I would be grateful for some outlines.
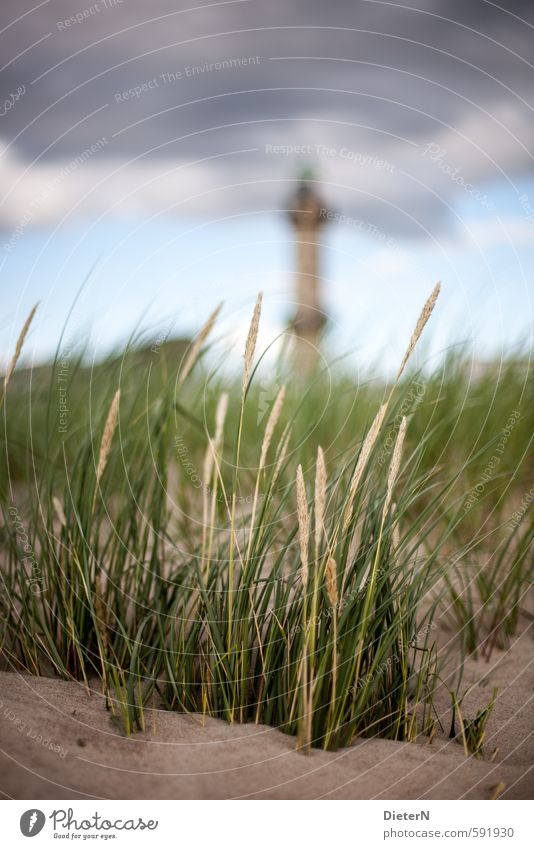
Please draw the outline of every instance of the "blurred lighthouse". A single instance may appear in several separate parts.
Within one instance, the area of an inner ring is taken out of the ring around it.
[[[293,225],[296,239],[297,266],[296,275],[296,299],[297,309],[292,323],[296,337],[296,353],[298,364],[308,371],[312,369],[317,359],[317,350],[322,329],[326,321],[321,304],[321,286],[319,248],[319,234],[327,220],[328,210],[314,187],[315,180],[311,171],[307,169],[302,175],[298,187],[290,205],[289,217]]]

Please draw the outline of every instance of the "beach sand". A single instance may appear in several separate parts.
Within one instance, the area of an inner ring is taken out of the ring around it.
[[[425,738],[415,743],[402,743],[379,739],[363,739],[336,753],[313,750],[308,757],[294,750],[295,740],[273,728],[257,725],[229,725],[223,721],[156,710],[146,712],[147,731],[125,738],[113,722],[99,691],[88,692],[82,684],[9,672],[0,672],[0,788],[5,798],[26,799],[231,799],[491,799],[501,781],[505,786],[500,796],[516,800],[534,797],[534,661],[532,628],[513,640],[508,651],[495,651],[490,662],[467,660],[462,687],[475,684],[463,703],[466,717],[471,718],[490,701],[494,686],[500,689],[488,727],[483,758],[465,757],[463,747],[455,740],[449,740],[450,712],[446,691],[440,693],[436,702],[443,728],[429,745]]]

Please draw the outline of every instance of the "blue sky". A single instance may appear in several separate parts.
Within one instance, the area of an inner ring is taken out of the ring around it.
[[[67,329],[67,339],[90,338],[90,351],[98,356],[121,342],[138,324],[155,334],[172,326],[172,335],[193,335],[218,301],[225,300],[221,330],[228,334],[225,344],[239,346],[239,335],[244,339],[253,302],[259,288],[265,292],[263,343],[267,344],[282,330],[293,309],[294,236],[283,213],[235,213],[225,220],[165,216],[121,218],[104,216],[100,222],[82,220],[59,228],[39,228],[26,231],[10,252],[4,250],[0,276],[3,294],[0,333],[0,347],[5,362],[12,350],[19,328],[34,302],[40,300],[39,316],[26,351],[26,360],[40,361],[52,355],[76,294],[86,275],[90,276]],[[475,359],[497,358],[522,343],[529,349],[533,324],[534,278],[534,226],[510,191],[496,185],[487,189],[496,202],[496,213],[492,214],[460,195],[454,213],[458,220],[454,231],[440,238],[415,239],[364,233],[352,223],[331,223],[322,232],[323,301],[330,320],[327,349],[329,357],[354,351],[351,366],[389,370],[399,361],[420,307],[438,278],[444,287],[424,357],[436,358],[449,346],[464,341]],[[520,192],[534,198],[534,181],[523,181]]]
[[[519,0],[500,6],[488,0],[412,0],[410,5],[392,0],[229,0],[192,6],[179,0],[130,0],[99,11],[66,28],[61,22],[72,15],[72,0],[3,0],[0,9],[0,44],[4,57],[0,78],[0,353],[6,363],[27,313],[37,299],[42,303],[25,352],[26,360],[41,361],[52,354],[77,290],[91,274],[67,329],[68,340],[90,337],[92,354],[99,356],[122,342],[139,322],[156,333],[172,325],[177,335],[193,335],[220,299],[225,301],[220,330],[227,344],[241,350],[257,290],[265,290],[262,344],[268,344],[293,315],[294,242],[286,215],[302,167],[313,165],[316,189],[328,207],[351,220],[331,222],[322,232],[323,304],[331,320],[325,352],[330,358],[352,351],[350,367],[390,371],[399,360],[423,302],[439,278],[444,289],[420,354],[434,363],[448,346],[466,343],[474,360],[497,358],[521,345],[530,351],[534,300],[534,152],[531,148],[534,107],[534,12]],[[173,83],[160,82],[172,70]]]

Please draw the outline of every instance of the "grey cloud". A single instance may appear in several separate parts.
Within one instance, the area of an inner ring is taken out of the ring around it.
[[[425,226],[439,233],[455,224],[447,208],[460,189],[423,154],[429,142],[446,149],[451,168],[460,167],[466,180],[481,186],[504,175],[512,176],[533,168],[529,142],[532,113],[533,12],[528,3],[510,3],[505,11],[488,2],[414,2],[412,10],[395,3],[306,0],[217,4],[179,14],[189,3],[126,1],[109,8],[100,0],[97,11],[66,29],[60,22],[96,4],[52,0],[0,34],[7,66],[0,77],[2,102],[23,83],[26,93],[0,121],[0,139],[11,147],[0,163],[11,197],[0,206],[0,222],[8,229],[16,224],[48,168],[65,163],[105,135],[107,146],[71,175],[57,191],[50,217],[100,179],[104,185],[78,211],[90,214],[103,209],[138,181],[136,208],[150,211],[190,196],[195,184],[213,193],[180,209],[210,214],[220,205],[228,210],[277,208],[289,194],[290,182],[307,158],[266,155],[265,144],[328,145],[337,155],[312,157],[332,204],[370,220],[392,234],[421,235]],[[186,76],[184,69],[246,56],[260,56],[260,63]],[[393,163],[394,171],[358,166],[343,158],[342,149]],[[182,184],[161,177],[170,167],[223,154],[220,158],[190,169]],[[0,29],[32,6],[19,0],[3,0]],[[117,103],[117,94],[145,84],[142,94]],[[26,183],[22,202],[7,171]],[[220,186],[248,183],[222,200]],[[182,78],[163,85],[161,73],[182,72]],[[109,176],[116,166],[133,160],[119,178]],[[152,179],[159,189],[147,191],[140,183]],[[38,156],[38,162],[23,179],[22,171]],[[39,44],[17,58],[18,53],[45,36]],[[236,156],[224,154],[251,148],[257,150]]]

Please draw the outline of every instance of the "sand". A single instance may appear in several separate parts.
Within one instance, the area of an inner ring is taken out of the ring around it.
[[[532,798],[534,789],[534,740],[533,735],[534,675],[532,627],[514,640],[508,650],[495,652],[490,662],[467,660],[463,684],[476,684],[465,699],[465,714],[471,717],[490,700],[494,685],[500,690],[489,725],[483,758],[465,757],[461,744],[447,738],[451,718],[445,691],[438,696],[438,708],[443,727],[432,742],[401,743],[377,739],[358,740],[352,747],[332,753],[315,750],[307,757],[295,751],[293,738],[261,725],[231,726],[221,721],[157,710],[147,716],[150,729],[126,739],[113,722],[98,691],[88,693],[81,684],[8,672],[0,672],[0,788],[5,798],[26,799],[158,799],[318,799],[491,799],[500,783],[504,783],[503,798],[518,799]]]

